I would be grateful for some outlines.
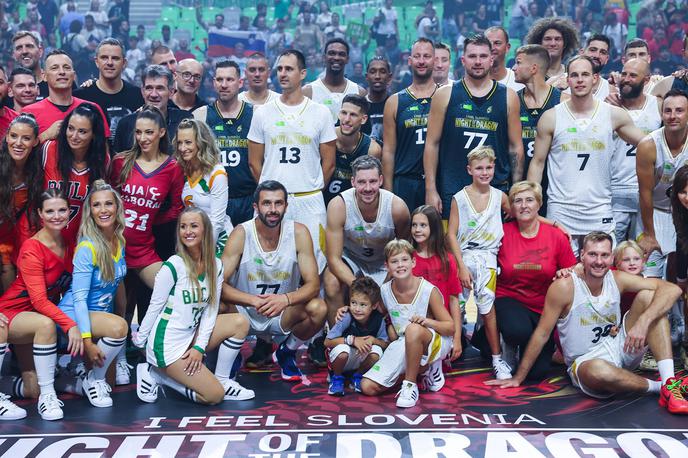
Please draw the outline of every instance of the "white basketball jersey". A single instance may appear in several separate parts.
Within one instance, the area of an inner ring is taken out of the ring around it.
[[[340,194],[345,203],[346,211],[346,219],[344,227],[344,254],[355,262],[378,269],[385,264],[384,246],[391,240],[395,238],[395,227],[392,215],[392,202],[395,194],[380,188],[378,212],[374,222],[365,221],[356,202],[355,189],[351,188]]]
[[[312,101],[322,104],[328,108],[331,114],[333,123],[337,122],[343,99],[348,94],[359,94],[359,88],[357,84],[345,78],[346,82],[346,86],[343,92],[331,92],[324,84],[320,78],[311,83],[312,93]]]
[[[525,87],[522,83],[515,82],[515,75],[512,69],[506,68],[507,75],[502,79],[496,82],[500,83],[517,92],[521,89]]]
[[[238,99],[246,103],[252,104],[254,107],[263,105],[273,101],[278,98],[280,94],[272,90],[268,90],[268,96],[265,101],[261,103],[257,103],[249,99],[248,98],[248,91],[244,91],[238,94]]]
[[[638,211],[639,206],[638,187],[636,168],[636,147],[627,143],[614,133],[614,148],[612,166],[612,194],[615,201],[615,209],[633,212]],[[662,122],[658,109],[657,97],[647,96],[643,108],[636,110],[627,110],[635,125],[647,135],[660,127]]]
[[[598,101],[594,112],[590,118],[575,118],[564,102],[555,106],[556,122],[555,130],[547,163],[547,170],[549,179],[548,196],[548,218],[558,221],[573,234],[586,234],[594,230],[598,230],[609,233],[614,227],[611,205],[611,172],[610,168],[613,152],[613,135],[610,105]]]
[[[613,326],[621,326],[620,294],[612,272],[608,271],[604,278],[602,291],[599,296],[592,296],[587,284],[575,274],[570,275],[574,283],[574,295],[570,311],[564,318],[557,319],[557,327],[565,363],[570,366],[575,359],[589,352],[609,334]]]
[[[321,165],[320,144],[336,140],[336,135],[326,107],[307,98],[297,106],[287,106],[278,99],[259,107],[255,110],[248,136],[248,140],[264,144],[264,163],[259,181],[276,180],[283,184],[290,193],[308,192],[324,188],[324,183]]]
[[[209,217],[213,227],[214,240],[217,241],[218,237],[223,231],[228,234],[232,228],[231,218],[226,213],[228,197],[228,183],[227,174],[224,168],[221,164],[217,164],[210,172],[196,181],[192,181],[186,176],[182,193],[182,197],[185,207],[192,206],[202,209]]]
[[[678,155],[674,157],[666,141],[664,133],[664,127],[654,131],[650,134],[656,146],[655,175],[655,186],[653,192],[653,196],[654,208],[667,212],[671,211],[670,197],[668,196],[668,192],[673,183],[676,171],[681,167],[688,162],[688,139],[687,139]]]
[[[496,256],[504,233],[501,218],[501,209],[502,191],[490,186],[490,195],[487,207],[481,212],[477,212],[472,203],[465,187],[454,195],[459,216],[458,240],[462,252],[466,250],[477,250],[486,251],[494,255],[485,257],[492,260],[494,265],[488,265],[487,268],[496,268]]]
[[[411,303],[406,304],[402,304],[398,302],[392,290],[392,280],[382,285],[381,290],[381,296],[384,304],[388,311],[395,330],[400,337],[404,335],[405,329],[409,323],[409,319],[415,315],[427,317],[427,314],[431,292],[436,287],[424,279],[421,279],[421,282]]]
[[[230,283],[239,290],[253,295],[264,294],[283,294],[294,291],[298,288],[301,279],[297,256],[294,227],[294,221],[282,220],[280,237],[276,250],[268,252],[264,251],[260,244],[255,224],[255,218],[240,224],[244,228],[245,238],[243,252],[239,267],[233,276]],[[251,319],[260,323],[267,322],[270,318],[259,314],[254,307],[243,307]]]
[[[600,76],[599,84],[596,90],[593,91],[593,97],[595,100],[604,101],[610,93],[610,86],[607,80],[601,77]],[[572,89],[568,88],[562,92],[570,95]]]

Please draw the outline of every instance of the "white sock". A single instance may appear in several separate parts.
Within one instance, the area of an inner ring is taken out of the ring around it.
[[[107,371],[114,358],[118,356],[120,352],[124,348],[126,341],[126,337],[117,339],[118,338],[102,337],[97,344],[98,348],[103,352],[105,356],[103,367],[98,367],[94,365],[93,369],[94,376],[96,380],[104,380]]]
[[[229,377],[231,369],[238,354],[244,342],[244,339],[228,338],[221,343],[218,352],[215,374],[219,380],[227,380]]]
[[[169,387],[176,391],[185,397],[196,403],[196,393],[192,390],[184,385],[175,380],[155,367],[151,366],[151,373],[153,377],[158,383]]]
[[[648,385],[647,392],[654,393],[659,393],[662,385],[662,382],[647,379]]]
[[[666,360],[657,361],[658,369],[660,376],[662,384],[666,383],[667,379],[675,376],[674,367],[674,361],[671,359],[664,359]]]
[[[500,353],[501,354],[492,355],[492,361],[493,365],[500,361],[502,358],[502,354]]]
[[[124,360],[126,363],[126,345],[123,345],[119,351],[119,352],[117,355],[116,359],[118,362]]]
[[[37,376],[38,383],[41,395],[55,393],[54,380],[55,369],[57,360],[56,356],[57,352],[57,344],[49,344],[45,345],[33,344],[33,358]]]
[[[286,347],[290,350],[294,351],[298,349],[302,344],[303,346],[304,341],[295,336],[292,332],[287,339],[285,343]]]

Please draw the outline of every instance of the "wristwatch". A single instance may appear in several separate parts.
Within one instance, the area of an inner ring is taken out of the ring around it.
[[[355,336],[353,335],[348,335],[345,340],[346,344],[349,345],[353,345],[354,343]]]

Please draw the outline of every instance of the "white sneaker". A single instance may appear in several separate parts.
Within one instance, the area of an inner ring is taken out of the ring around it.
[[[442,369],[442,360],[437,360],[429,365],[428,369],[422,374],[420,389],[424,391],[429,391],[436,392],[441,390],[445,383],[445,378]]]
[[[512,378],[511,367],[501,358],[493,362],[493,369],[496,379],[501,380]]]
[[[137,381],[137,395],[141,401],[149,403],[157,402],[158,397],[158,392],[160,385],[155,381],[150,373],[150,366],[147,362],[138,364],[136,369]]]
[[[117,386],[130,384],[130,370],[133,369],[133,366],[130,366],[125,359],[121,359],[116,361],[116,370],[115,383]]]
[[[255,398],[255,393],[253,390],[247,389],[242,386],[234,380],[230,379],[220,381],[225,391],[224,400],[247,400]]]
[[[93,371],[89,371],[87,375],[82,380],[82,387],[84,395],[88,398],[91,404],[96,407],[111,407],[113,403],[112,399],[110,396],[111,388],[107,382],[103,379],[96,381]]]
[[[63,402],[58,399],[56,393],[51,393],[47,394],[42,394],[39,396],[37,409],[43,420],[57,420],[62,419],[64,415],[61,407],[64,406]]]
[[[16,420],[25,418],[28,415],[25,409],[21,408],[10,401],[10,397],[4,393],[0,393],[0,420]]]
[[[397,397],[396,406],[400,408],[409,408],[415,406],[418,400],[419,396],[418,388],[416,384],[406,380],[402,381],[402,387],[395,397]]]

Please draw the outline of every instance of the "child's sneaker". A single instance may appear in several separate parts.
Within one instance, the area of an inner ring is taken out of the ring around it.
[[[407,380],[402,381],[402,386],[396,397],[397,397],[396,406],[400,408],[409,408],[415,406],[418,400],[419,396],[418,388],[416,384]]]
[[[363,376],[361,373],[355,372],[352,377],[353,385],[355,392],[360,393],[362,393],[361,386],[361,384]]]
[[[424,391],[429,391],[436,392],[442,389],[445,383],[445,378],[442,369],[442,360],[437,360],[429,365],[428,369],[422,374],[420,389]]]
[[[332,375],[331,380],[329,384],[328,394],[335,396],[344,396],[345,392],[344,391],[344,384],[345,380],[342,375]]]

